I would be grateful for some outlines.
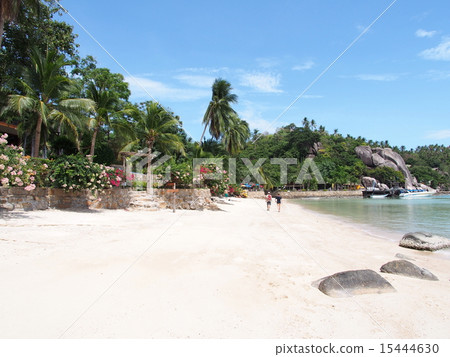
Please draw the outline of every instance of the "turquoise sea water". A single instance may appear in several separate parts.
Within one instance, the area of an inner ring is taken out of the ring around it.
[[[304,207],[321,213],[328,214],[344,218],[347,221],[371,227],[375,229],[404,234],[408,232],[421,231],[426,231],[446,237],[450,239],[450,195],[438,195],[430,197],[405,199],[374,199],[352,198],[331,198],[307,199],[293,200]]]

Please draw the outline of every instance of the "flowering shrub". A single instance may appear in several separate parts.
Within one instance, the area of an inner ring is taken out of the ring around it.
[[[91,163],[86,157],[72,155],[59,158],[53,162],[49,179],[52,187],[61,188],[68,191],[71,190],[77,190],[88,189],[92,191],[108,189],[112,187],[110,179],[111,170],[114,174],[114,170],[103,165],[95,163]]]
[[[231,196],[235,196],[239,197],[239,196],[243,195],[243,191],[244,191],[240,185],[234,184],[228,186],[228,192]]]
[[[11,186],[22,187],[28,191],[34,190],[36,187],[35,182],[35,171],[28,166],[27,160],[23,155],[23,148],[13,145],[7,145],[7,139],[8,135],[6,133],[0,136],[0,184],[4,187],[13,187]]]
[[[108,167],[107,166],[106,171],[107,175],[112,186],[119,187],[122,183],[124,181],[125,175],[123,170],[118,168],[116,169]]]
[[[27,161],[28,165],[35,173],[35,177],[34,184],[39,187],[47,187],[49,184],[49,178],[51,167],[51,161],[47,159],[37,158],[31,158],[27,156],[25,158]]]
[[[197,186],[210,188],[211,194],[216,195],[223,194],[226,189],[228,189],[229,181],[228,171],[224,170],[217,165],[213,163],[209,164],[200,166],[200,174],[194,178],[194,182]],[[210,178],[212,174],[216,177],[214,178]]]
[[[153,172],[156,176],[156,180],[160,182],[166,180],[176,184],[178,188],[187,188],[192,186],[192,168],[189,162],[176,163],[175,160],[171,160],[162,165],[155,168]],[[170,177],[168,175],[166,178],[166,171],[170,172]],[[170,167],[170,171],[168,170],[169,165]]]

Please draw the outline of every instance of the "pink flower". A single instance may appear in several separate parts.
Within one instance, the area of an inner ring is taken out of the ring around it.
[[[26,191],[31,191],[35,189],[37,187],[33,184],[31,184],[27,186],[24,188]]]
[[[0,136],[0,144],[6,144],[7,142],[7,140],[6,140],[8,136],[8,134],[4,133],[6,134],[4,134]]]
[[[1,184],[5,186],[9,183],[9,179],[5,177],[1,179]]]

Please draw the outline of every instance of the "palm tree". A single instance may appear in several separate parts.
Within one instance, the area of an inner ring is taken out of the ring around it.
[[[153,102],[145,102],[142,109],[136,112],[137,116],[136,131],[138,138],[144,138],[148,149],[147,187],[147,193],[153,194],[153,179],[151,163],[153,156],[152,154],[154,146],[157,142],[159,148],[164,152],[178,152],[184,155],[184,146],[180,136],[176,135],[176,130],[180,123],[178,119],[162,107],[159,103]]]
[[[250,132],[249,127],[247,122],[242,120],[236,115],[232,115],[230,118],[230,124],[225,130],[223,137],[223,143],[226,149],[230,155],[235,155],[239,153],[243,149],[245,144],[250,137]]]
[[[73,83],[69,78],[64,75],[64,67],[68,65],[63,55],[59,55],[54,51],[48,51],[45,57],[38,50],[33,49],[31,55],[32,66],[23,68],[23,72],[22,77],[19,81],[24,94],[20,95],[10,95],[7,109],[16,111],[21,116],[26,112],[34,114],[36,122],[34,132],[34,144],[32,148],[32,156],[37,157],[39,154],[42,126],[46,127],[52,122],[59,123],[59,126],[67,126],[75,135],[77,144],[78,140],[77,127],[75,123],[79,117],[87,112],[95,110],[95,104],[91,99],[75,98],[68,98],[71,91]]]
[[[94,117],[89,120],[89,127],[94,129],[91,141],[90,152],[89,154],[91,158],[94,156],[97,136],[100,129],[104,124],[112,127],[117,131],[130,131],[126,124],[128,122],[114,122],[111,120],[114,116],[118,116],[122,114],[132,114],[127,110],[117,110],[117,106],[119,102],[118,96],[112,91],[108,90],[101,84],[94,80],[93,80],[87,84],[87,97],[96,103],[96,111]]]
[[[203,124],[205,125],[200,141],[200,146],[201,144],[206,130],[209,125],[209,133],[216,139],[219,139],[223,134],[230,121],[230,116],[237,113],[231,108],[231,103],[237,103],[237,96],[231,93],[232,88],[230,83],[218,77],[213,84],[212,89],[212,98],[205,113],[203,120]]]
[[[0,47],[1,47],[4,30],[4,26],[6,22],[17,20],[16,19],[20,11],[21,6],[23,5],[37,10],[40,4],[39,0],[0,0]]]

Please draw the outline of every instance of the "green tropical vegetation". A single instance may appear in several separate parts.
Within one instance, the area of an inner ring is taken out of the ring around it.
[[[313,119],[299,118],[298,124],[293,123],[279,128],[273,133],[250,132],[248,123],[241,119],[233,107],[239,100],[229,81],[217,77],[211,88],[211,99],[204,111],[201,140],[195,143],[184,131],[180,114],[175,114],[161,103],[150,101],[142,103],[130,103],[131,92],[123,75],[97,66],[96,60],[91,56],[80,58],[73,28],[58,19],[60,8],[51,0],[0,0],[0,121],[17,125],[18,134],[21,147],[8,145],[8,135],[2,135],[0,145],[0,177],[2,186],[19,186],[30,190],[39,186],[58,187],[70,190],[84,189],[99,190],[121,185],[126,178],[123,172],[111,166],[122,164],[121,152],[142,153],[148,164],[143,171],[142,185],[151,193],[154,187],[169,181],[180,187],[206,187],[219,194],[227,191],[242,194],[240,183],[256,183],[260,178],[266,187],[312,190],[323,189],[342,189],[356,187],[364,176],[371,176],[384,183],[404,182],[403,174],[388,167],[367,168],[355,153],[356,146],[390,147],[401,155],[418,181],[436,188],[450,189],[450,147],[431,145],[408,150],[404,147],[391,147],[387,141],[375,141],[361,137],[343,136],[335,128],[331,133]],[[195,169],[193,158],[224,159],[225,167],[208,162]],[[157,159],[157,154],[168,154],[171,158],[160,164]],[[287,167],[287,177],[281,177],[281,166]],[[321,175],[320,183],[312,173],[317,169]],[[277,163],[271,162],[270,158],[279,158]],[[315,167],[309,167],[311,158]]]

